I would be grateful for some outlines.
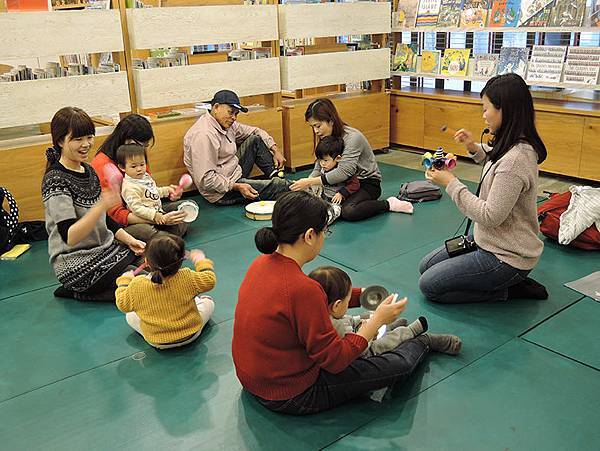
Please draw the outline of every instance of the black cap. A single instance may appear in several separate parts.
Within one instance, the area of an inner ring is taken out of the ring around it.
[[[242,106],[239,98],[237,94],[232,91],[228,90],[222,90],[215,93],[213,98],[210,102],[211,105],[218,104],[225,104],[230,105],[239,110],[247,114],[248,109]]]

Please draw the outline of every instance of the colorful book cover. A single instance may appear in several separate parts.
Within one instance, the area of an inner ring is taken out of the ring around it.
[[[410,72],[416,72],[418,51],[417,50],[417,44],[401,44],[397,44],[393,62],[393,71]]]
[[[504,27],[517,27],[520,15],[521,0],[507,0],[506,7],[506,15],[505,20]]]
[[[485,27],[487,24],[487,19],[490,6],[489,0],[465,0],[464,3],[462,12],[460,25],[461,27],[470,28]]]
[[[554,7],[552,9],[549,25],[551,27],[581,27],[584,21],[586,6],[586,0],[556,0]]]
[[[503,27],[506,21],[506,14],[507,0],[494,0],[492,4],[488,25],[488,27]]]
[[[499,58],[499,54],[478,54],[474,56],[474,68],[473,75],[476,77],[489,78],[495,76],[497,73]]]
[[[526,27],[534,27],[538,28],[543,27],[547,27],[549,22],[553,4],[551,3],[545,7],[527,21],[523,26]]]
[[[521,0],[519,20],[518,21],[518,26],[531,26],[527,23],[535,16],[547,7],[554,0]]]
[[[600,27],[600,0],[591,0],[590,4],[586,6],[586,11],[584,21],[584,27]]]
[[[462,8],[464,0],[441,0],[440,12],[439,13],[437,25],[440,28],[447,28],[458,27],[460,23],[461,13]]]
[[[434,27],[437,25],[441,4],[441,0],[420,0],[416,20],[416,27]]]
[[[467,72],[470,53],[470,49],[453,49],[449,48],[445,50],[444,55],[441,61],[441,74],[455,76],[466,76]]]
[[[439,74],[440,66],[441,50],[423,50],[421,57],[421,72],[424,73],[435,74]]]
[[[529,48],[503,47],[500,52],[498,67],[498,75],[502,75],[508,73],[515,73],[519,75],[523,78],[525,78],[528,62],[529,52]]]
[[[411,28],[415,26],[416,19],[419,0],[399,0],[397,9],[395,17],[395,21],[394,28]]]

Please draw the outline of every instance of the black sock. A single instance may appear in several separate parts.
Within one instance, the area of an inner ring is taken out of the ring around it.
[[[66,289],[64,286],[59,286],[53,293],[55,297],[67,298],[71,298],[74,299],[75,297],[75,293],[71,290]]]
[[[548,294],[546,288],[541,284],[528,277],[520,282],[508,288],[508,299],[537,299],[544,300],[548,298]]]

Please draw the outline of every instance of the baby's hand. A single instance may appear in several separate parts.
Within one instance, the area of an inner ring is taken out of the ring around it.
[[[196,249],[194,249],[189,251],[188,256],[189,259],[196,263],[199,261],[206,259],[206,257],[203,251]]]
[[[134,272],[132,271],[128,271],[126,272],[121,275],[125,277],[129,277],[131,278],[135,277]]]
[[[164,215],[162,213],[158,212],[157,212],[154,217],[154,222],[159,225],[164,225],[165,223]]]
[[[335,194],[332,199],[332,203],[337,204],[341,204],[341,203],[344,199],[344,198],[339,192]]]

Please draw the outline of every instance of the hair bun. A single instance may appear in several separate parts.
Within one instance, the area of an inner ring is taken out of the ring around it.
[[[277,235],[272,227],[266,227],[258,230],[255,236],[255,244],[257,248],[261,253],[266,254],[270,254],[274,253],[277,248],[278,244],[277,239]]]

